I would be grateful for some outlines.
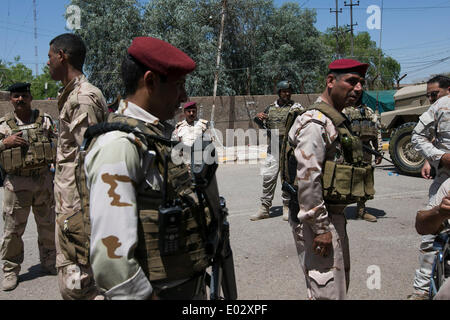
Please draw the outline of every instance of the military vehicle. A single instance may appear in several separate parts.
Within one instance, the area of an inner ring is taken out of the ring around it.
[[[414,150],[411,143],[411,138],[412,132],[417,123],[419,118],[429,107],[430,103],[426,95],[426,84],[420,84],[402,88],[397,91],[394,96],[395,106],[395,110],[381,113],[381,124],[385,135],[390,136],[389,145],[389,151],[390,157],[398,171],[403,174],[415,176],[420,176],[421,169],[425,160],[421,154]]]

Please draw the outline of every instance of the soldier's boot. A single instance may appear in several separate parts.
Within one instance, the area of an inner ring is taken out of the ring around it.
[[[8,273],[4,275],[4,278],[2,284],[2,290],[5,291],[9,291],[13,290],[17,287],[18,283],[18,278],[16,273],[12,272],[13,273]]]
[[[377,222],[377,218],[371,214],[366,211],[364,207],[358,209],[358,217],[361,219],[365,220],[369,222]]]
[[[287,205],[283,205],[283,219],[284,221],[288,221],[289,215],[289,207]]]
[[[407,296],[407,300],[428,300],[430,299],[429,294],[428,292],[418,292],[416,291],[412,294]]]
[[[250,219],[251,221],[255,221],[268,218],[270,217],[269,212],[270,207],[269,206],[261,205],[261,206],[256,214],[251,216]]]

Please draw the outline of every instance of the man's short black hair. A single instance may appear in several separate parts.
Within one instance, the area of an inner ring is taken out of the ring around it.
[[[427,81],[427,84],[436,83],[438,83],[439,84],[439,88],[444,89],[446,89],[450,87],[450,78],[446,76],[442,75],[438,75],[431,78],[431,79]]]
[[[131,55],[127,54],[122,62],[121,69],[121,74],[122,78],[125,88],[125,96],[133,95],[136,91],[138,89],[138,85],[139,81],[149,69],[145,66],[132,57]],[[166,82],[167,78],[163,75],[159,75],[162,82]]]
[[[59,35],[50,41],[50,46],[53,47],[53,51],[56,53],[61,49],[68,57],[69,64],[78,70],[82,72],[83,67],[86,55],[86,47],[83,40],[77,35],[69,33]]]

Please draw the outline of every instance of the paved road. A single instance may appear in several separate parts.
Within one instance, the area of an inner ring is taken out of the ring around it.
[[[369,300],[380,299],[404,299],[412,290],[414,271],[418,266],[418,248],[421,240],[414,228],[414,221],[417,209],[426,206],[428,189],[431,182],[420,178],[389,174],[395,169],[384,161],[375,171],[375,184],[377,192],[375,199],[367,202],[368,210],[379,218],[375,224],[355,219],[355,206],[350,206],[346,211],[352,265],[349,298]],[[230,213],[231,239],[234,252],[239,299],[302,300],[306,298],[304,278],[300,269],[289,223],[282,220],[280,187],[278,186],[273,205],[272,218],[255,222],[249,221],[249,216],[257,210],[261,193],[262,178],[259,173],[260,164],[221,164],[218,173],[220,193],[226,198]],[[0,291],[0,299],[60,299],[55,276],[45,276],[40,272],[38,255],[36,230],[34,221],[31,217],[24,237],[25,249],[25,259],[20,276],[20,283],[16,290],[8,293]],[[368,289],[367,279],[372,276],[372,270],[380,270],[380,288]],[[0,229],[3,230],[3,222],[0,220]]]

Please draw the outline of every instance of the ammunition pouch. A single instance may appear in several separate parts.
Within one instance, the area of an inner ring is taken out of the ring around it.
[[[326,161],[325,163],[322,180],[324,200],[328,203],[334,204],[348,204],[357,202],[361,200],[367,200],[372,199],[375,193],[374,186],[374,168],[370,165],[359,167],[346,164],[337,164],[331,161]]]
[[[138,245],[134,254],[142,267],[144,272],[151,281],[169,280],[178,280],[192,277],[197,273],[204,271],[209,265],[209,260],[206,254],[204,240],[199,232],[196,214],[201,213],[198,207],[189,208],[185,206],[179,219],[178,243],[179,247],[179,251],[171,255],[161,255],[159,245],[160,234],[159,221],[159,210],[139,208],[138,241]]]
[[[79,212],[58,215],[55,222],[58,224],[57,233],[61,252],[65,255],[65,258],[73,262],[83,265],[87,265],[89,262],[89,249],[90,245],[89,243],[90,239],[89,234],[85,233],[83,211],[77,211]]]
[[[20,172],[23,170],[28,170],[42,168],[47,166],[55,162],[56,154],[56,143],[46,136],[42,127],[43,121],[43,117],[40,113],[34,124],[18,126],[12,113],[6,116],[6,122],[11,129],[13,134],[19,132],[23,132],[22,137],[28,141],[29,145],[24,147],[16,147],[4,150],[0,155],[0,164],[7,174],[20,175],[27,175]]]
[[[373,121],[372,116],[365,106],[365,109],[354,108],[350,111],[349,116],[351,123],[351,129],[353,133],[362,139],[365,140],[377,139],[378,130],[375,122]]]

